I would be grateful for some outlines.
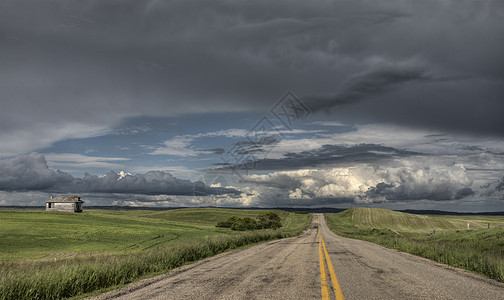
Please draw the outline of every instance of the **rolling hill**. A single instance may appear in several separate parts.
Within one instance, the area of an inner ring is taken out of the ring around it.
[[[504,224],[504,217],[500,216],[471,216],[457,215],[453,216],[431,215],[418,215],[384,209],[374,208],[351,208],[334,216],[338,216],[339,223],[363,229],[388,229],[399,232],[417,232],[451,230],[462,230],[467,229],[468,222],[470,229],[488,228],[488,224],[493,227]]]

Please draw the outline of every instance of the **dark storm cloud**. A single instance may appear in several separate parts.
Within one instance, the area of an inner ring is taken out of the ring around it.
[[[73,176],[61,171],[56,171],[48,167],[45,157],[38,154],[31,154],[29,155],[21,155],[15,158],[7,160],[0,160],[0,190],[8,191],[25,190],[42,190],[49,189],[57,185],[71,185],[74,180]]]
[[[503,135],[504,66],[500,62],[504,47],[502,19],[504,8],[503,1],[372,1],[242,1],[142,1],[130,0],[74,1],[59,0],[37,1],[4,0],[0,2],[0,123],[1,155],[6,156],[47,146],[61,139],[96,135],[112,127],[123,118],[141,115],[167,116],[185,113],[204,113],[214,111],[265,111],[288,89],[300,95],[333,95],[313,103],[317,108],[338,105],[334,116],[350,120],[387,121],[409,125]]]
[[[315,112],[323,110],[327,111],[340,105],[351,103],[361,100],[367,99],[385,93],[402,84],[417,81],[424,81],[431,78],[424,70],[414,66],[390,65],[378,66],[376,69],[367,71],[364,73],[353,76],[347,81],[343,83],[339,89],[341,91],[333,97],[308,97],[304,98],[305,103],[309,106],[312,112]]]
[[[441,182],[427,186],[418,184],[411,181],[411,178],[406,178],[410,181],[405,180],[399,176],[399,178],[402,180],[395,185],[382,182],[371,188],[365,193],[365,197],[368,197],[372,199],[379,198],[385,199],[390,201],[397,200],[418,200],[427,199],[437,201],[457,200],[467,197],[472,196],[476,193],[472,188],[466,187],[460,187],[460,183],[455,181]]]
[[[489,197],[494,197],[499,198],[504,201],[504,177],[496,181],[492,182],[491,182],[483,186],[482,185],[483,191],[481,192],[482,196]]]
[[[342,91],[333,96],[306,97],[306,103],[314,111],[328,111],[337,119],[346,122],[390,122],[411,127],[417,127],[448,132],[473,135],[496,136],[504,136],[504,100],[504,80],[500,79],[489,80],[473,79],[455,79],[446,81],[429,78],[422,75],[418,77],[393,78],[383,77],[379,74],[368,73],[369,77],[353,85],[342,87]]]
[[[61,171],[56,171],[49,168],[43,155],[34,153],[27,155],[21,155],[15,158],[0,161],[0,191],[42,191],[59,192],[104,193],[123,193],[153,195],[203,195],[234,193],[238,193],[237,190],[231,189],[210,187],[199,181],[195,182],[176,178],[169,173],[161,171],[152,171],[142,174],[121,176],[113,171],[108,172],[105,176],[90,175],[87,172],[83,178],[75,178],[71,175]]]
[[[261,154],[269,152],[273,147],[281,141],[281,138],[276,136],[268,135],[266,136],[261,136],[260,138],[252,140],[245,140],[235,143],[233,149],[235,154],[239,156],[248,155]]]
[[[212,172],[228,172],[233,169],[254,170],[260,171],[263,170],[277,171],[282,170],[292,170],[337,164],[338,165],[349,165],[357,163],[377,163],[384,160],[399,157],[405,157],[419,155],[423,155],[420,153],[385,146],[372,144],[360,144],[352,146],[332,145],[324,145],[320,148],[308,151],[285,153],[283,158],[275,159],[270,159],[266,158],[235,165],[231,165],[227,164],[222,167],[209,170]]]
[[[482,147],[474,145],[469,145],[471,146],[463,146],[459,148],[463,150],[474,151],[478,151],[483,152],[486,150],[482,148]]]

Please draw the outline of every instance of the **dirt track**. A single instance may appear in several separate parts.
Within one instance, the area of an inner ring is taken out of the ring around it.
[[[183,267],[169,274],[135,283],[121,290],[103,294],[93,299],[322,299],[319,256],[319,243],[318,230],[314,227],[299,237],[269,242],[240,251],[222,254],[193,265]],[[340,237],[329,231],[322,216],[320,215],[320,232],[324,240],[343,294],[348,299],[504,299],[504,284],[487,279],[456,269],[407,254],[392,250],[367,242]],[[329,287],[330,297],[334,299],[333,287]]]

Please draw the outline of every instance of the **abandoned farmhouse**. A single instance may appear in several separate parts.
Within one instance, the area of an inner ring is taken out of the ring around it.
[[[61,195],[53,198],[51,195],[51,199],[46,201],[46,211],[72,212],[82,212],[82,204],[84,203],[78,195]]]

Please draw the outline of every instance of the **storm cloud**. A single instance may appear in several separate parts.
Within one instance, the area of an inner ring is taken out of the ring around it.
[[[5,157],[46,147],[59,140],[100,135],[108,132],[124,118],[139,116],[168,116],[225,111],[265,111],[288,89],[309,100],[315,111],[330,109],[336,118],[364,121],[390,121],[405,125],[498,135],[503,136],[504,66],[498,63],[504,50],[502,19],[503,1],[363,1],[253,1],[144,1],[27,1],[5,0],[0,3],[0,141],[0,155]]]
[[[410,82],[419,82],[431,79],[427,73],[419,67],[407,65],[378,65],[375,69],[366,71],[363,73],[354,75],[342,84],[339,88],[339,93],[332,97],[305,97],[304,100],[310,108],[312,112],[323,111],[329,112],[332,109],[344,104],[348,104],[383,94],[401,85]]]
[[[260,191],[262,186],[282,194],[284,199],[296,200],[301,199],[315,201],[319,199],[333,199],[347,202],[360,203],[368,203],[390,201],[405,201],[420,200],[447,201],[471,196],[475,193],[471,187],[473,182],[462,165],[438,165],[438,162],[412,161],[399,159],[393,165],[383,166],[373,166],[364,164],[343,168],[339,167],[323,169],[302,169],[298,170],[273,172],[265,175],[249,175],[244,180],[249,183],[257,184],[256,190]]]
[[[381,163],[384,161],[399,157],[404,157],[422,155],[421,153],[380,145],[374,144],[340,145],[331,145],[327,144],[309,151],[293,152],[284,153],[281,158],[262,158],[231,165],[227,164],[222,167],[213,168],[207,171],[214,172],[227,172],[231,170],[243,170],[266,171],[291,170],[333,165],[341,165],[346,166],[358,163]],[[243,154],[242,150],[235,150],[238,155]]]
[[[193,182],[189,180],[179,179],[164,171],[151,171],[144,174],[131,175],[127,174],[121,174],[111,171],[103,176],[92,175],[87,173],[81,178],[75,178],[71,175],[59,170],[49,169],[45,156],[35,153],[27,155],[21,155],[12,159],[0,160],[0,191],[42,191],[62,193],[114,193],[156,195],[181,195],[202,196],[214,194],[239,193],[238,190],[218,187],[210,187],[199,181]]]

